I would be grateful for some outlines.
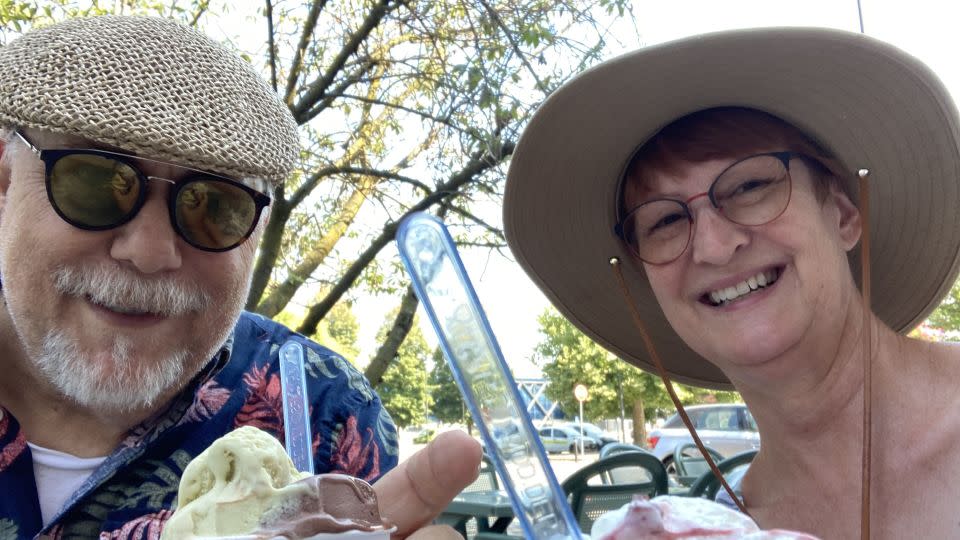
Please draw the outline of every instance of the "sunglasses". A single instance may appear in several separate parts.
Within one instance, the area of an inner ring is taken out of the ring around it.
[[[203,251],[216,252],[228,251],[242,244],[253,232],[264,208],[271,203],[270,197],[233,179],[180,166],[192,173],[178,181],[145,174],[135,163],[140,162],[163,163],[159,161],[108,151],[92,149],[39,149],[18,131],[14,133],[45,163],[45,181],[48,198],[55,211],[64,221],[82,230],[99,231],[120,227],[133,219],[146,203],[150,179],[171,183],[168,198],[169,215],[174,231],[190,245]]]

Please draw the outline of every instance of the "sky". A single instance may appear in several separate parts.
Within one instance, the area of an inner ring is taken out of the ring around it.
[[[701,33],[738,28],[777,26],[817,26],[859,31],[857,0],[809,0],[799,1],[759,0],[635,0],[636,25],[626,25],[638,35],[624,35],[622,42],[650,45]],[[460,253],[506,359],[517,377],[536,376],[538,371],[528,360],[540,338],[536,317],[548,306],[548,302],[520,268],[513,261],[496,254],[474,250]],[[960,96],[960,31],[957,27],[960,13],[960,2],[927,0],[889,1],[861,0],[865,33],[897,46],[925,62],[939,75],[956,99]],[[371,300],[358,302],[356,308],[362,321],[379,321],[374,325],[365,325],[360,332],[363,354],[371,354],[377,345],[373,337],[386,311],[394,306]],[[421,313],[424,333],[433,344],[433,332],[426,324],[425,315]],[[608,51],[611,57],[629,50],[622,48]]]

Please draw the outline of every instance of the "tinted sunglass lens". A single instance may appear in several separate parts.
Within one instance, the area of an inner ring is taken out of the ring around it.
[[[224,250],[234,247],[245,239],[253,228],[257,215],[257,206],[251,194],[241,188],[226,182],[214,179],[200,179],[187,182],[178,191],[175,204],[175,217],[178,227],[185,238],[195,246],[212,250]]]
[[[75,225],[85,228],[109,228],[125,220],[135,209],[140,198],[141,184],[135,170],[125,163],[98,155],[77,153],[63,156],[53,164],[49,178],[51,199],[61,214]]]

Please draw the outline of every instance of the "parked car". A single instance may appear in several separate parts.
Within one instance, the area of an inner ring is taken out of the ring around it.
[[[704,444],[716,450],[726,458],[744,451],[760,448],[760,439],[756,423],[746,406],[742,404],[711,404],[686,407],[687,414]],[[664,423],[662,427],[651,431],[648,435],[648,444],[652,453],[660,459],[671,471],[674,451],[680,445],[694,441],[677,413]]]
[[[538,433],[540,437],[545,450],[549,453],[559,453],[565,451],[574,452],[579,451],[580,441],[580,435],[578,431],[566,426],[551,426],[538,429]],[[591,437],[584,435],[583,440],[583,446],[585,451],[595,451],[599,449],[600,445],[598,441]]]
[[[583,428],[583,434],[592,438],[598,442],[600,448],[602,448],[608,444],[619,442],[618,438],[602,429],[594,424],[585,422],[582,424]],[[578,433],[580,433],[580,424],[577,422],[570,422],[564,426],[574,430]]]

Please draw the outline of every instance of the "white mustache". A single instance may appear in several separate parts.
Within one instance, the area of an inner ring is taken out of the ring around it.
[[[62,294],[80,297],[87,297],[96,303],[106,307],[129,311],[147,312],[167,317],[178,316],[202,310],[211,304],[211,297],[196,284],[181,281],[168,277],[161,277],[146,279],[133,272],[116,267],[98,266],[69,267],[61,266],[54,271],[54,286]]]

